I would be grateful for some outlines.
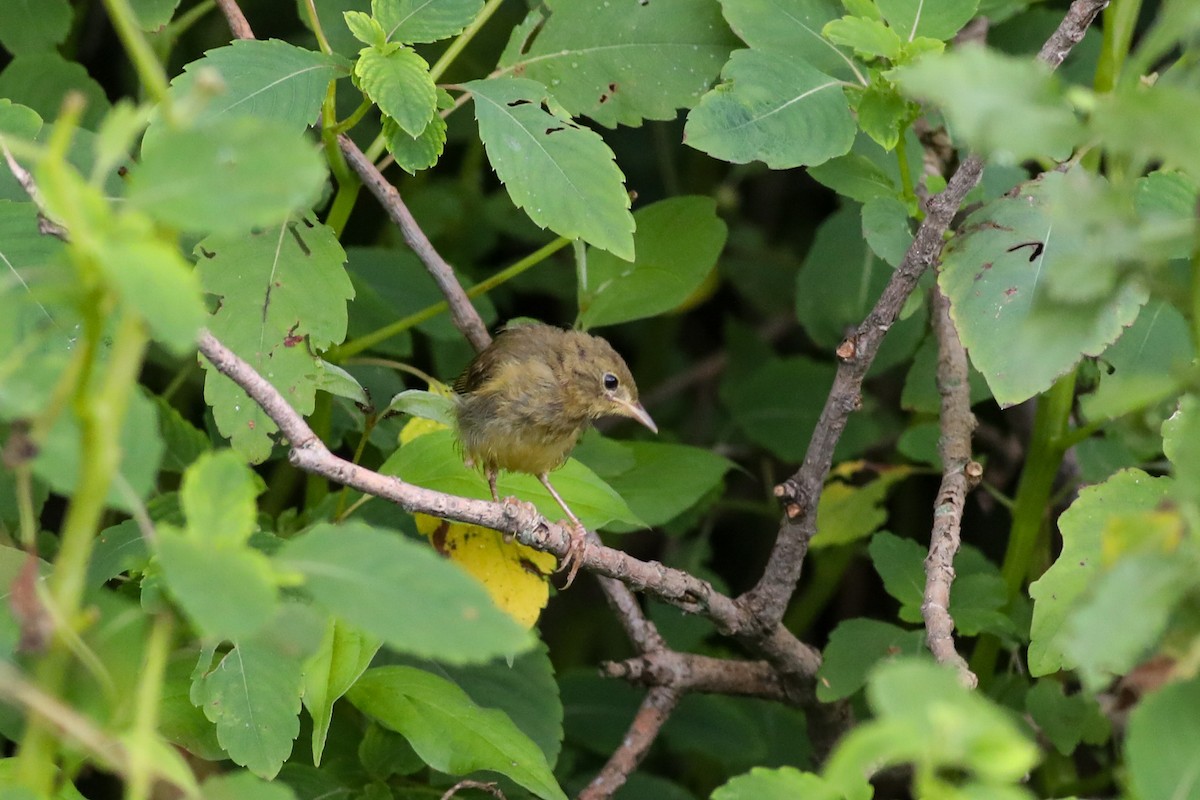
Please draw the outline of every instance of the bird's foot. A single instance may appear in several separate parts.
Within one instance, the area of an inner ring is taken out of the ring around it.
[[[508,496],[500,500],[505,509],[505,515],[516,520],[521,530],[533,530],[541,514],[533,504],[512,496]],[[515,534],[505,531],[502,539],[507,543],[512,543]]]
[[[564,522],[560,523],[570,531],[568,548],[566,553],[561,560],[557,572],[567,571],[567,578],[561,589],[565,590],[571,586],[585,558],[587,549],[589,544],[587,531],[580,522]]]

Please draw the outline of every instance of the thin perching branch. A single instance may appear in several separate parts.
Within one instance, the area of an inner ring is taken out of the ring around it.
[[[966,494],[979,483],[981,468],[971,457],[971,437],[977,422],[970,409],[970,391],[967,355],[951,319],[949,301],[940,290],[932,292],[933,330],[938,343],[937,383],[941,399],[939,453],[943,467],[943,475],[935,506],[929,553],[925,563],[926,582],[921,610],[927,633],[927,645],[937,661],[954,667],[962,683],[970,688],[977,686],[978,679],[955,649],[953,636],[954,622],[949,610],[952,583],[955,576],[953,562],[960,545],[960,530]]]
[[[680,691],[672,687],[659,686],[650,689],[641,704],[632,724],[622,742],[601,771],[577,796],[577,800],[604,800],[611,797],[625,782],[645,756],[682,696]]]
[[[861,407],[861,385],[885,335],[920,278],[940,255],[944,236],[965,195],[980,181],[984,160],[972,154],[963,161],[941,193],[930,199],[926,206],[926,215],[900,267],[896,269],[876,304],[861,325],[836,349],[840,364],[800,469],[775,489],[786,511],[774,547],[759,583],[737,601],[753,615],[757,626],[768,629],[778,624],[795,589],[811,538],[817,531],[816,509],[820,493],[832,463],[833,452],[850,414]],[[1075,0],[1061,24],[1044,45],[1037,58],[1053,68],[1059,66],[1109,0]]]

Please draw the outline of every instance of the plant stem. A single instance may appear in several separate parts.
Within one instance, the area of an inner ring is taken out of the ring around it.
[[[103,0],[111,21],[134,66],[139,79],[151,98],[162,106],[164,114],[170,119],[171,113],[168,95],[168,83],[164,69],[138,25],[135,14],[128,0]]]
[[[445,301],[441,301],[384,327],[345,343],[327,352],[325,358],[333,363],[339,363],[415,326],[447,310],[449,306]],[[466,297],[473,298],[483,294],[517,276],[546,259],[551,255],[569,244],[571,240],[559,237],[526,257],[467,290]]]
[[[130,736],[129,755],[129,773],[126,780],[125,800],[145,800],[149,795],[152,783],[159,706],[162,701],[162,689],[174,628],[174,619],[167,613],[160,613],[154,618],[148,639],[137,688],[134,725]]]
[[[93,370],[86,364],[76,389],[74,406],[79,420],[81,440],[79,479],[63,523],[60,548],[47,586],[58,617],[68,625],[76,625],[85,585],[87,569],[112,478],[120,467],[120,435],[128,404],[137,382],[148,340],[142,321],[132,313],[123,312],[114,332],[104,383],[93,393]],[[20,746],[18,774],[22,783],[39,794],[48,794],[53,784],[57,748],[55,732],[48,720],[31,714]],[[60,695],[70,658],[66,635],[56,635],[36,670],[38,687],[49,696]],[[102,334],[103,323],[98,308],[88,321],[87,345],[95,346]]]
[[[317,40],[320,50],[327,55],[332,54],[333,51],[323,31],[317,12],[314,0],[306,0],[305,5],[305,13],[307,17],[311,28]]]
[[[1103,32],[1102,47],[1095,74],[1094,87],[1098,93],[1106,93],[1112,90],[1119,80],[1130,46],[1143,0],[1113,0],[1103,13]]]
[[[462,51],[500,6],[503,0],[489,0],[472,23],[454,40],[430,70],[431,78],[436,83]]]

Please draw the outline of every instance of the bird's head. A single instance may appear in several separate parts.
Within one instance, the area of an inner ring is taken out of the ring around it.
[[[586,416],[592,419],[610,415],[626,416],[637,421],[657,434],[657,426],[638,399],[638,389],[630,371],[624,360],[606,340],[583,333],[572,333],[564,343],[567,348],[565,357],[572,379],[572,396],[586,408]]]

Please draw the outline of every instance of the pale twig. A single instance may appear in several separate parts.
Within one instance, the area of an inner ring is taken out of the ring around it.
[[[775,668],[767,662],[724,659],[694,654],[665,650],[660,652],[641,655],[618,662],[603,662],[600,668],[603,675],[650,687],[667,686],[683,691],[755,697],[779,701],[789,701],[787,690]]]
[[[925,563],[926,582],[921,612],[925,622],[928,646],[937,661],[954,666],[963,684],[973,689],[979,681],[956,650],[953,637],[954,622],[949,610],[952,583],[955,575],[953,562],[960,545],[960,529],[966,494],[980,481],[981,469],[971,459],[971,438],[976,422],[970,408],[970,389],[967,355],[950,317],[949,300],[936,288],[932,294],[933,328],[939,351],[937,382],[941,399],[939,454],[943,465],[943,476],[935,504],[929,553]]]
[[[502,791],[495,782],[483,782],[467,779],[458,782],[452,786],[441,796],[440,800],[449,800],[459,792],[464,789],[474,789],[487,792],[499,800],[505,800],[505,796]]]
[[[645,756],[680,699],[682,692],[672,687],[659,686],[649,690],[620,746],[614,752],[600,773],[577,796],[578,800],[603,800],[612,796],[625,782]]]

